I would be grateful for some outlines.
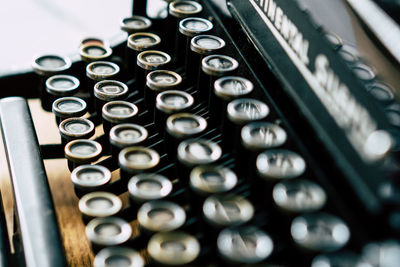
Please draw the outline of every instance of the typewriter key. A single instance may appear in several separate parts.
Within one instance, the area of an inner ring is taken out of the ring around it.
[[[65,145],[67,142],[78,139],[88,139],[93,136],[95,132],[95,128],[94,124],[90,120],[83,118],[69,118],[62,121],[59,126],[59,129],[61,137],[62,144]]]
[[[357,63],[359,60],[359,53],[355,47],[349,45],[343,44],[338,51],[339,56],[347,63],[351,65]]]
[[[154,116],[153,114],[155,106],[156,98],[157,94],[166,90],[178,89],[180,86],[182,81],[182,77],[177,73],[172,71],[164,70],[157,70],[149,73],[146,78],[146,86],[144,92],[144,97],[147,109]]]
[[[80,83],[78,79],[70,75],[54,75],[46,80],[45,84],[47,95],[46,99],[41,99],[42,105],[46,106],[45,110],[51,111],[52,107],[52,103],[58,98],[61,97],[72,96],[78,92]]]
[[[359,63],[358,63],[353,66],[352,65],[352,70],[355,75],[362,81],[366,83],[374,80],[376,76],[376,71],[371,67],[367,65]]]
[[[80,43],[79,47],[84,46],[82,45],[93,44],[103,46],[109,47],[109,43],[108,42],[96,37],[89,37],[82,39]]]
[[[343,43],[343,39],[340,36],[333,32],[325,32],[325,36],[328,41],[333,45],[334,50],[338,50],[342,47]]]
[[[251,122],[242,128],[241,133],[241,141],[244,147],[249,150],[261,152],[260,151],[280,146],[286,142],[287,136],[286,132],[282,129],[279,125],[267,122]]]
[[[317,184],[308,180],[300,179],[294,180],[285,180],[280,182],[274,186],[272,195],[275,205],[280,209],[285,212],[292,213],[298,213],[313,212],[322,209],[326,202],[326,194],[323,188],[322,188]]]
[[[141,255],[136,251],[130,248],[126,247],[121,247],[115,246],[117,247],[108,247],[101,250],[99,252],[94,259],[94,267],[116,267],[114,266],[123,267],[144,267],[145,262]]]
[[[312,261],[311,267],[366,267],[372,267],[372,266],[362,261],[361,257],[357,254],[352,252],[342,251],[338,252],[336,252],[323,254],[316,256]]]
[[[71,180],[74,185],[75,191],[78,197],[86,193],[87,193],[104,189],[105,186],[110,183],[111,179],[111,174],[110,170],[103,166],[97,165],[81,165],[73,170],[71,174]]]
[[[269,107],[264,103],[256,99],[248,98],[240,98],[230,102],[227,106],[226,113],[227,111],[226,117],[223,122],[223,127],[224,147],[229,148],[235,152],[240,145],[241,135],[241,130],[244,125],[248,123],[265,119],[269,113]]]
[[[231,74],[238,69],[239,64],[236,60],[231,57],[223,55],[210,55],[202,59],[200,75],[199,74],[197,88],[199,91],[199,96],[202,101],[209,101],[209,97],[213,90],[215,81],[219,77]]]
[[[113,157],[117,158],[119,153],[122,149],[130,146],[134,146],[143,145],[146,140],[148,136],[148,131],[142,126],[136,124],[128,123],[120,124],[115,126],[111,128],[109,138],[110,143],[112,146],[112,153]]]
[[[183,60],[188,60],[188,56],[190,49],[191,38],[195,36],[209,31],[213,28],[213,24],[208,20],[201,18],[194,17],[190,17],[184,19],[179,22],[179,32],[182,34],[178,34],[177,39],[178,37],[177,43],[175,49],[175,59],[178,66],[184,63]],[[184,66],[188,65],[187,61]]]
[[[189,234],[182,232],[164,232],[153,235],[149,242],[147,247],[147,251],[150,257],[154,262],[163,266],[180,266],[188,264],[196,260],[200,253],[200,245],[197,239],[193,236]]]
[[[107,192],[95,191],[97,192],[92,192],[87,194],[80,198],[79,203],[79,209],[82,214],[85,221],[88,221],[96,217],[107,217],[116,215],[122,208],[122,202],[120,198],[114,194]]]
[[[133,175],[144,172],[151,172],[155,170],[160,160],[160,155],[154,150],[149,148],[137,146],[135,147],[129,147],[125,148],[120,152],[118,157],[119,165],[121,169],[121,178],[127,180]]]
[[[144,89],[146,82],[147,75],[152,71],[159,69],[164,68],[170,63],[171,57],[167,53],[155,50],[148,50],[142,52],[138,54],[137,59],[137,66],[138,66],[137,70],[136,81],[135,85],[138,91],[143,94]]]
[[[202,139],[188,139],[183,141],[178,145],[177,152],[177,158],[180,165],[178,168],[179,176],[182,182],[187,184],[189,179],[191,170],[195,167],[200,165],[215,164],[219,160],[222,155],[222,151],[219,145],[213,141]]]
[[[68,57],[64,57],[57,55],[43,55],[35,58],[32,63],[32,67],[35,72],[39,75],[43,77],[49,77],[53,75],[58,74],[67,70],[71,67],[72,64],[70,59]]]
[[[167,232],[176,230],[182,226],[185,222],[186,218],[186,214],[183,208],[173,202],[160,200],[158,201],[153,201],[147,202],[142,205],[138,211],[137,218],[140,227],[145,231],[150,234],[157,232]]]
[[[94,87],[95,105],[97,114],[101,114],[103,105],[107,103],[108,102],[118,100],[123,100],[127,98],[128,94],[128,87],[123,83],[118,81],[112,80],[102,80],[104,81],[97,82]]]
[[[254,214],[254,208],[251,202],[250,202],[245,198],[238,195],[227,194],[225,195],[214,195],[210,196],[204,201],[203,208],[203,213],[207,223],[214,227],[218,229],[227,227],[231,226],[240,225],[245,223],[252,219]]]
[[[37,57],[33,60],[32,65],[33,70],[39,75],[38,93],[41,100],[41,104],[43,109],[47,111],[51,111],[51,105],[54,98],[46,89],[46,79],[52,75],[59,74],[68,70],[71,66],[71,60],[67,57],[63,57],[56,55],[44,55]]]
[[[373,97],[380,103],[384,105],[390,105],[394,100],[394,89],[390,86],[381,82],[374,82],[374,83],[367,85],[367,90],[369,94]]]
[[[248,96],[252,92],[254,87],[252,82],[244,78],[236,76],[226,76],[216,80],[213,87],[213,92],[209,98],[209,109],[211,118],[214,125],[220,125],[226,110],[228,103],[238,98]]]
[[[227,228],[220,233],[217,240],[218,251],[221,257],[229,264],[254,264],[263,261],[269,257],[273,251],[274,245],[272,239],[263,231],[253,226],[246,226],[244,227]]]
[[[88,89],[91,96],[93,96],[94,92],[95,84],[100,81],[105,80],[110,80],[116,77],[119,73],[120,69],[118,65],[114,63],[105,61],[97,61],[91,63],[87,65],[86,70],[86,75],[88,78]]]
[[[338,250],[343,247],[348,243],[350,236],[350,231],[346,224],[340,219],[332,215],[324,213],[314,213],[312,214],[305,214],[293,219],[291,227],[291,234],[294,241],[298,246],[309,251],[316,252],[329,252]]]
[[[112,53],[112,49],[108,46],[104,44],[91,42],[86,43],[80,46],[80,54],[82,61],[86,62],[87,63],[95,61],[104,60],[108,59],[111,55]]]
[[[57,125],[59,125],[62,120],[69,118],[75,117],[79,117],[83,116],[86,112],[87,105],[85,101],[83,99],[75,97],[63,97],[54,101],[52,107],[52,112],[55,114],[56,120]]]
[[[165,127],[167,118],[172,114],[177,113],[184,112],[188,110],[192,107],[194,102],[194,98],[189,94],[185,92],[176,90],[168,90],[158,94],[156,98],[156,106],[155,110],[154,119],[155,123],[160,127]]]
[[[279,181],[279,180],[296,178],[304,173],[306,167],[306,163],[302,157],[296,153],[288,150],[278,149],[276,150],[268,150],[260,154],[257,158],[256,164],[257,170],[261,178],[270,181]]]
[[[112,127],[118,124],[134,122],[137,120],[138,110],[136,105],[126,101],[110,101],[104,105],[102,109],[103,127],[104,132],[107,136]]]
[[[193,1],[188,1],[178,0],[170,3],[168,7],[169,15],[165,26],[164,33],[165,31],[164,37],[167,51],[172,52],[177,46],[177,40],[180,34],[179,31],[179,21],[186,18],[198,15],[203,9],[201,4],[197,2]],[[171,33],[171,30],[176,31]]]
[[[362,248],[362,255],[364,260],[369,264],[373,266],[386,267],[396,267],[400,261],[400,241],[392,239],[390,240],[386,240],[381,242],[369,243]],[[366,266],[370,267],[369,265]]]
[[[129,181],[128,184],[128,189],[130,197],[132,201],[133,205],[141,204],[148,201],[155,200],[159,200],[167,197],[172,191],[172,185],[171,181],[164,176],[158,174],[150,173],[144,173],[133,176]]]
[[[225,46],[225,41],[217,36],[209,35],[197,35],[191,39],[190,44],[190,50],[185,61],[185,67],[187,80],[190,82],[198,77],[201,65],[201,61],[204,57],[213,53],[220,52]]]
[[[238,181],[236,174],[231,170],[222,166],[214,165],[205,165],[196,167],[191,171],[190,176],[190,187],[195,193],[197,195],[196,198],[199,196],[208,196],[214,194],[225,193],[233,189],[236,185]]]
[[[117,217],[101,217],[93,219],[87,224],[86,229],[86,235],[90,242],[91,242],[92,248],[95,252],[105,247],[110,246],[114,246],[121,245],[127,242],[131,237],[132,233],[132,229],[129,223],[122,219]]]
[[[152,22],[147,18],[142,16],[134,15],[134,16],[123,18],[120,23],[120,27],[121,29],[129,34],[132,34],[137,32],[144,31],[148,29],[152,26]]]
[[[207,121],[203,118],[197,115],[192,114],[188,113],[177,113],[168,117],[166,124],[166,133],[165,138],[167,148],[167,152],[172,156],[176,155],[177,148],[180,142],[185,139],[198,137],[202,133],[204,132],[207,126]]]
[[[64,151],[65,152],[65,156],[68,160],[68,166],[71,171],[76,167],[80,165],[87,164],[95,161],[100,158],[102,152],[102,148],[101,144],[93,140],[81,139],[70,141],[70,142],[66,144]]]
[[[139,53],[148,50],[153,50],[157,48],[160,44],[161,40],[159,36],[152,33],[142,32],[140,33],[134,33],[128,37],[127,45],[128,51],[127,49],[127,54],[126,65],[127,63],[129,77],[134,77],[136,73],[137,57]]]

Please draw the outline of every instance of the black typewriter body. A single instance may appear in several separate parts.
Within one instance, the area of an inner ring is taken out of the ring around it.
[[[134,24],[129,25],[130,19],[122,20],[121,27],[126,33],[109,44],[97,39],[87,39],[80,47],[80,60],[75,54],[68,69],[54,64],[54,55],[37,59],[32,70],[0,76],[0,110],[2,131],[16,203],[17,228],[15,232],[16,252],[11,255],[3,215],[0,221],[0,266],[64,266],[70,263],[63,247],[52,200],[42,160],[66,158],[74,187],[86,232],[94,257],[93,266],[168,266],[179,265],[202,266],[400,266],[400,153],[400,103],[398,54],[363,18],[367,9],[349,1],[284,1],[280,0],[168,1],[159,6],[151,6],[152,1],[133,1]],[[40,98],[44,110],[54,113],[60,128],[61,140],[59,144],[39,144],[26,99]],[[56,74],[74,76],[78,81],[77,89],[72,88],[75,79],[63,80],[59,88],[71,87],[71,93],[61,95],[50,88],[49,81]],[[70,98],[63,104],[85,102],[85,110],[69,114],[56,104],[60,96]],[[127,141],[117,135],[125,130]],[[153,18],[145,11],[155,8]],[[101,133],[94,135],[94,128],[99,126]],[[110,181],[111,171],[119,177]],[[210,43],[194,43],[202,38]],[[222,47],[214,47],[217,40]]]

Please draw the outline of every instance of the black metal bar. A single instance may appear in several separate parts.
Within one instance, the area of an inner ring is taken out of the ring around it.
[[[20,97],[11,97],[0,100],[0,111],[2,132],[14,193],[15,203],[18,217],[18,221],[22,239],[26,264],[31,267],[42,267],[65,266],[66,262],[51,195],[34,127],[26,100]]]

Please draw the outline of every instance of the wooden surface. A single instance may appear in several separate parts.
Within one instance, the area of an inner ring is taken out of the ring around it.
[[[65,247],[67,260],[69,266],[92,266],[93,255],[92,255],[89,244],[86,238],[84,225],[81,219],[80,213],[78,209],[78,200],[74,193],[69,171],[67,167],[67,163],[65,159],[58,159],[56,160],[45,160],[45,166],[52,193],[64,246]],[[32,99],[29,103],[36,130],[40,144],[55,143],[60,143],[59,133],[55,123],[53,114],[41,111],[40,102]],[[10,233],[13,228],[13,200],[11,186],[3,146],[1,146],[0,157],[0,189],[2,194],[7,223],[8,232]]]

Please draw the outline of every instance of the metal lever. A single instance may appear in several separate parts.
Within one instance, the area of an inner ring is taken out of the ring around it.
[[[16,208],[23,246],[26,265],[31,267],[42,267],[65,266],[66,262],[56,218],[56,216],[46,175],[35,130],[27,103],[25,99],[20,97],[11,97],[0,100],[0,113],[2,133],[13,187]]]

